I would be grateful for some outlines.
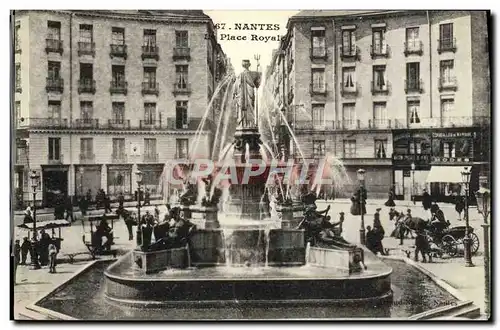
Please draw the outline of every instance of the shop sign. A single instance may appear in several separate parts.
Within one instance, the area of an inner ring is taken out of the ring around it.
[[[474,136],[473,132],[433,132],[431,133],[433,138],[446,138],[465,137],[472,137]]]
[[[403,170],[403,177],[411,177],[411,173],[410,170]]]
[[[472,159],[467,157],[433,157],[432,160],[433,162],[452,163],[467,163],[472,162]]]

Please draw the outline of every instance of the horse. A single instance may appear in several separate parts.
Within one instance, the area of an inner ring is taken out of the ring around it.
[[[419,217],[406,216],[403,212],[399,212],[391,208],[389,213],[391,221],[395,219],[395,229],[390,236],[402,239],[410,234],[410,238],[414,238],[413,232],[417,231],[419,229],[429,229],[429,222]]]

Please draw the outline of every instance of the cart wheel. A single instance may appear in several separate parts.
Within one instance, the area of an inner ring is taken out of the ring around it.
[[[478,251],[479,247],[479,240],[478,236],[474,233],[472,233],[468,235],[470,235],[471,245],[471,253],[474,254]]]
[[[445,235],[442,239],[442,247],[443,251],[449,255],[450,257],[454,257],[458,252],[456,241],[451,235]]]

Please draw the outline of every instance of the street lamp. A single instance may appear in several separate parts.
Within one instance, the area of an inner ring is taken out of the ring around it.
[[[364,214],[364,208],[363,210],[364,202],[364,188],[365,174],[365,170],[360,168],[357,172],[357,176],[359,183],[359,204],[361,217],[360,238],[360,242],[363,246],[364,245],[366,244],[365,235]]]
[[[411,164],[412,178],[412,196],[414,206],[416,204],[415,197],[415,166],[416,168],[415,163],[412,162]]]
[[[31,184],[33,191],[33,238],[34,242],[32,245],[32,254],[31,263],[32,269],[40,269],[41,267],[38,261],[37,249],[38,245],[37,233],[36,222],[36,190],[39,184],[40,175],[33,169],[30,175]]]
[[[490,190],[482,186],[476,193],[477,205],[478,211],[483,217],[484,222],[482,225],[484,233],[484,259],[485,293],[485,314],[489,319],[490,311],[490,271],[489,248],[489,225],[487,221],[490,211],[491,195]]]
[[[468,167],[464,167],[464,169],[461,173],[462,177],[462,183],[464,184],[465,192],[465,202],[464,217],[466,221],[466,226],[465,237],[463,240],[464,245],[464,249],[465,267],[472,267],[474,266],[471,259],[471,241],[469,231],[469,220],[468,207],[469,185],[471,173],[470,169]]]
[[[136,236],[137,247],[141,247],[142,246],[142,242],[141,221],[141,216],[140,212],[141,204],[141,194],[140,196],[141,189],[141,185],[143,177],[143,173],[139,170],[138,169],[135,173],[136,177],[136,181],[138,186],[137,191],[137,202],[138,218],[138,222]]]

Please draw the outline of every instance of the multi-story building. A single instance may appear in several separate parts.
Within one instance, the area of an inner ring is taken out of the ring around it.
[[[344,192],[336,192],[337,197],[349,195],[357,184],[356,171],[360,168],[366,169],[366,183],[371,197],[385,197],[390,189],[394,190],[397,197],[407,199],[414,195],[421,195],[423,188],[428,188],[437,199],[457,191],[453,184],[463,167],[472,165],[473,184],[479,175],[489,176],[490,79],[489,73],[488,13],[484,11],[302,11],[288,21],[288,31],[269,67],[268,89],[272,90],[283,114],[274,117],[285,119],[296,137],[304,158],[318,158],[332,153],[342,160],[351,179]],[[284,120],[276,122],[276,132],[290,155],[297,157],[297,149],[287,136]],[[442,172],[455,179],[443,183]]]
[[[67,196],[83,195],[90,189],[93,196],[98,189],[104,189],[113,199],[120,191],[130,198],[137,187],[134,173],[138,170],[144,172],[143,183],[155,197],[161,193],[160,180],[165,164],[172,159],[187,159],[189,155],[210,156],[212,145],[213,123],[218,112],[211,109],[198,137],[195,136],[219,81],[225,73],[226,58],[216,39],[212,20],[201,11],[16,11],[13,17],[15,46],[15,109],[18,138],[27,141],[27,149],[20,142],[16,159],[16,187],[27,199],[29,190],[27,170],[38,170],[41,176],[40,192],[37,196],[43,205],[52,206],[55,193],[60,192]]]

